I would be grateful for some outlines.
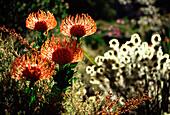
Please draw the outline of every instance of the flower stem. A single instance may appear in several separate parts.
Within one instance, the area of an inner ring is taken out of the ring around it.
[[[30,81],[28,93],[30,92],[30,96],[31,95],[29,104],[30,106],[32,102],[33,104],[34,98],[34,85],[35,81]]]
[[[83,50],[83,51],[85,55],[92,63],[98,67],[98,64],[94,61],[95,60],[91,57]]]
[[[47,37],[45,33],[44,35],[41,31],[40,37],[38,39],[38,51],[40,51],[41,47],[43,44],[47,39]]]
[[[81,44],[80,43],[80,37],[77,37],[77,43]]]

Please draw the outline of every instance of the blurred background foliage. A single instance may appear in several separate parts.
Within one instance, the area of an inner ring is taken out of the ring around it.
[[[54,14],[55,17],[58,22],[60,22],[62,18],[64,18],[67,16],[66,9],[68,9],[68,4],[64,2],[64,0],[29,0],[3,0],[1,1],[0,2],[1,9],[0,12],[0,25],[6,25],[6,27],[11,28],[15,28],[17,32],[22,32],[22,33],[28,30],[25,25],[26,18],[27,18],[30,13],[35,12],[35,13],[40,9],[44,10],[45,12],[48,11],[49,11]]]
[[[114,4],[114,0],[98,0],[97,2],[94,0],[73,0],[69,1],[71,0],[65,0],[69,3],[69,7],[70,7],[68,11],[67,10],[68,14],[75,15],[78,13],[87,13],[92,16],[94,20],[102,19],[104,20],[111,21],[116,14],[116,12],[113,6],[112,5]]]

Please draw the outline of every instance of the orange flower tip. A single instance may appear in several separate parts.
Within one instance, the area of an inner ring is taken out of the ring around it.
[[[26,27],[30,29],[35,30],[42,32],[44,32],[54,28],[55,26],[56,28],[57,22],[54,17],[55,16],[48,11],[46,14],[43,10],[38,10],[38,11],[37,13],[33,13],[29,14],[28,18],[26,20]]]

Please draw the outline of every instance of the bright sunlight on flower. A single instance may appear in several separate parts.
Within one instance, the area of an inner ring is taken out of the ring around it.
[[[60,31],[63,35],[74,36],[79,38],[85,36],[90,35],[96,32],[96,28],[97,29],[95,21],[87,14],[81,14],[81,16],[77,14],[75,18],[73,17],[75,16],[68,15],[70,16],[65,18],[67,19],[62,20],[62,22],[60,26]]]
[[[72,40],[71,38],[67,38],[65,35],[63,38],[55,37],[54,36],[50,39],[52,40],[50,42],[49,39],[44,43],[46,44],[42,46],[41,51],[41,56],[46,59],[54,62],[59,64],[63,64],[72,63],[80,61],[83,57],[83,53],[81,48],[79,44],[78,44],[76,40]]]
[[[28,18],[26,20],[26,27],[30,29],[35,30],[42,32],[44,32],[54,28],[55,26],[56,28],[57,22],[54,17],[55,16],[48,11],[46,14],[43,10],[38,10],[38,11],[37,13],[33,13],[29,14]]]
[[[17,80],[22,80],[35,81],[39,80],[48,79],[52,76],[54,71],[53,64],[49,63],[48,64],[46,60],[42,60],[39,55],[39,57],[36,56],[38,55],[32,55],[31,57],[27,55],[24,54],[23,57],[17,57],[12,64],[12,65],[10,73],[11,78],[15,78]]]

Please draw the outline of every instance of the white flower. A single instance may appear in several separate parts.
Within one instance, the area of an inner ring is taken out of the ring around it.
[[[134,45],[134,47],[138,47],[141,43],[141,40],[138,34],[134,34],[131,36],[131,40],[130,40]]]
[[[117,39],[113,39],[109,41],[110,47],[111,48],[113,48],[115,50],[119,49],[119,41]]]
[[[158,45],[161,40],[161,38],[159,34],[154,34],[153,36],[152,34],[151,41],[153,45]]]

